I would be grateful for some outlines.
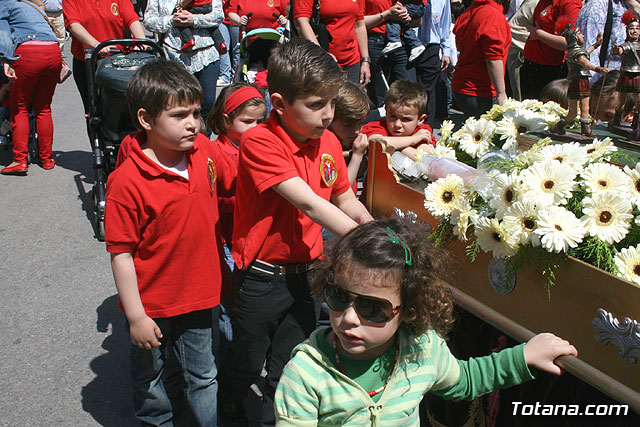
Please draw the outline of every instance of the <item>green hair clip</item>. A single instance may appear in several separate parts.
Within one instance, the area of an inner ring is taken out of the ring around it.
[[[412,258],[410,249],[408,247],[404,241],[404,240],[400,239],[397,233],[393,231],[390,227],[386,227],[386,229],[391,239],[392,243],[398,244],[402,246],[404,248],[405,254],[405,261],[406,265],[411,266],[412,266]]]

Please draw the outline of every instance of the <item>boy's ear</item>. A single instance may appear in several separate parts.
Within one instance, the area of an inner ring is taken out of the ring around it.
[[[284,98],[280,93],[276,92],[270,95],[270,101],[274,110],[281,116],[284,112],[285,108],[285,104],[286,102]]]
[[[423,115],[419,116],[418,122],[422,124],[426,120],[427,116],[426,114],[421,114]]]
[[[136,114],[139,123],[143,130],[150,131],[152,127],[151,126],[152,117],[151,116],[144,108],[139,108]]]

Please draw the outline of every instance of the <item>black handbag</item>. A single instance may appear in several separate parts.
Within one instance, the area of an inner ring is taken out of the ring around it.
[[[320,7],[321,7],[320,0],[314,0],[312,15],[310,19],[310,25],[318,41],[319,45],[328,51],[329,45],[333,38],[327,29],[326,25],[321,21],[319,13]],[[294,12],[294,0],[291,0],[291,3],[289,21],[294,22],[293,14]],[[300,37],[294,24],[291,28],[291,37]]]

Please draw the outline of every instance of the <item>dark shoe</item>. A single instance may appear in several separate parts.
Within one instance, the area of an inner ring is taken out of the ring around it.
[[[195,45],[195,40],[193,39],[191,39],[186,42],[185,42],[181,48],[182,51],[187,51],[192,49]]]
[[[246,412],[242,404],[235,404],[227,402],[219,402],[218,407],[218,425],[221,427],[248,427],[248,422]]]
[[[593,137],[593,134],[590,123],[581,121],[581,135],[587,136],[589,137]]]
[[[608,129],[612,129],[614,127],[620,126],[621,124],[622,115],[621,112],[616,111],[616,112],[612,121],[608,123]]]
[[[19,163],[12,166],[8,166],[0,170],[0,173],[6,175],[27,175],[28,167],[29,166],[25,163]]]
[[[550,129],[550,132],[555,133],[560,135],[564,135],[566,132],[564,128],[568,123],[563,117],[559,122]]]
[[[42,160],[41,163],[42,168],[46,170],[50,170],[54,168],[56,163],[53,159],[49,159],[47,160]]]

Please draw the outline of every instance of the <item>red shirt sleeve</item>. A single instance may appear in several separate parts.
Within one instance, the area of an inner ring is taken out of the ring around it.
[[[120,6],[119,10],[126,28],[129,28],[132,23],[139,20],[139,16],[135,11],[133,4],[130,0],[119,0],[119,4]]]
[[[227,15],[232,12],[237,14],[238,12],[238,4],[239,0],[230,0],[229,3],[227,11]]]
[[[556,4],[558,8],[558,13],[556,13],[556,20],[561,16],[565,17],[573,24],[575,24],[577,17],[582,6],[582,0],[563,0],[561,1],[557,1]]]
[[[504,23],[496,21],[494,14],[488,18],[490,19],[484,21],[482,26],[479,29],[479,40],[484,56],[488,60],[503,60],[506,54],[505,49],[505,45],[504,40],[512,38],[510,32],[506,30]],[[504,20],[502,16],[500,18]]]
[[[80,8],[77,0],[63,0],[62,4],[63,8],[64,20],[65,28],[68,28],[69,25],[73,23],[81,23],[81,19]]]
[[[312,9],[314,4],[314,0],[295,0],[295,3],[293,17],[296,18],[304,17],[311,18],[312,14]]]
[[[356,20],[363,20],[364,18],[365,5],[365,1],[363,0],[358,0],[359,9],[358,14],[356,18]]]
[[[376,134],[386,136],[389,134],[386,125],[386,119],[382,118],[381,119],[371,122],[364,124],[361,130],[361,132],[369,137],[370,136]]]

